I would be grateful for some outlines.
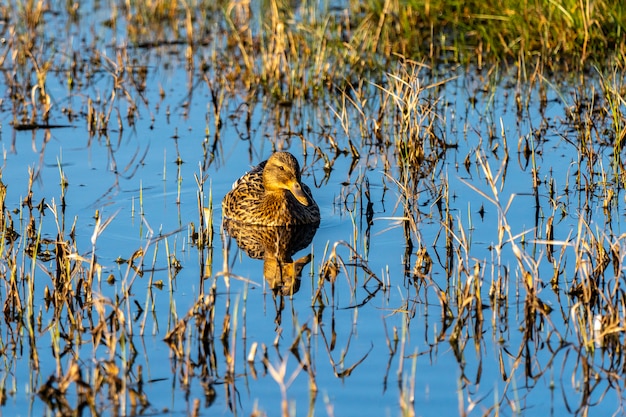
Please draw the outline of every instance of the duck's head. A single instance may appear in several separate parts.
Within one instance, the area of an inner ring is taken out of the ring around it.
[[[265,190],[269,192],[288,190],[299,202],[305,206],[309,206],[309,200],[306,194],[302,189],[300,168],[297,160],[290,152],[276,152],[268,159],[264,168],[263,179]]]

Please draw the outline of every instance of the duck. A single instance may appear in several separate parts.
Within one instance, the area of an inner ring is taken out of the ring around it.
[[[309,187],[301,181],[301,175],[299,163],[291,153],[283,151],[273,153],[267,160],[262,162],[240,178],[233,184],[233,188],[227,193],[222,202],[222,214],[225,219],[245,224],[265,226],[286,226],[320,224],[320,212]]]

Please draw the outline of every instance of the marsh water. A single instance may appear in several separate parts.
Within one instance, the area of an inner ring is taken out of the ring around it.
[[[409,62],[392,64],[377,77],[357,83],[354,91],[330,89],[323,99],[277,100],[262,89],[234,90],[215,58],[224,40],[214,35],[192,49],[175,39],[161,44],[125,43],[124,28],[110,25],[108,7],[96,1],[91,12],[82,4],[75,22],[61,20],[55,5],[45,14],[46,28],[38,57],[51,59],[44,86],[50,106],[43,105],[35,57],[21,67],[10,59],[14,45],[3,38],[0,53],[4,58],[0,103],[1,180],[6,187],[1,297],[5,317],[0,327],[2,415],[92,414],[207,415],[546,415],[623,413],[623,315],[624,199],[609,118],[591,100],[601,91],[599,75],[550,80],[522,75],[516,70],[496,72],[474,67],[434,68]],[[289,277],[300,281],[287,291],[275,290],[264,261],[250,256],[223,228],[220,201],[238,177],[279,149],[293,152],[321,210],[322,224],[291,258],[311,257]],[[69,281],[59,283],[64,259],[70,267]]]

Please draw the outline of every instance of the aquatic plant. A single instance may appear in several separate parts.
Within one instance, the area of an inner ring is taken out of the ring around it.
[[[624,274],[626,239],[622,224],[624,193],[624,3],[605,0],[552,2],[310,1],[178,0],[68,2],[11,0],[0,6],[0,133],[3,146],[0,188],[0,300],[3,310],[0,406],[7,410],[67,414],[149,414],[177,411],[198,416],[209,410],[250,415],[341,414],[351,389],[373,393],[385,411],[410,416],[431,403],[437,376],[449,374],[458,387],[445,398],[449,414],[531,414],[545,403],[562,413],[623,412]],[[229,166],[243,169],[278,150],[289,150],[306,163],[305,174],[328,217],[302,257],[290,252],[277,262],[249,259],[221,231],[219,202],[232,182]],[[298,288],[266,279],[268,271],[298,280]]]

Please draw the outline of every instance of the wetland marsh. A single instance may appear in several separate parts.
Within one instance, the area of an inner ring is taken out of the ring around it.
[[[11,0],[0,8],[0,142],[3,151],[0,172],[0,302],[4,316],[0,328],[0,412],[10,415],[211,415],[281,416],[416,415],[619,415],[624,413],[624,330],[626,326],[624,144],[626,137],[625,8],[621,2],[459,2],[230,0],[226,1]],[[238,177],[279,149],[295,154],[321,213],[320,228],[276,235],[264,230],[235,230],[222,223],[221,201]],[[287,241],[284,258],[294,261],[287,271],[259,253],[260,241]],[[291,279],[277,288],[273,273]]]

